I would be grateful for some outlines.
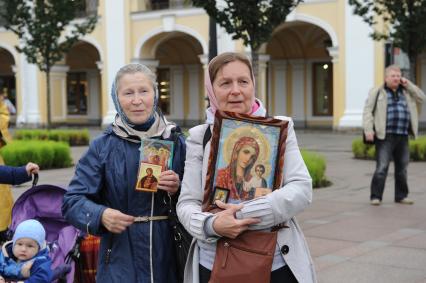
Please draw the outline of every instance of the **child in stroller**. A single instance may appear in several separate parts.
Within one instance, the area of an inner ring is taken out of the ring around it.
[[[12,241],[5,243],[0,254],[0,282],[5,282],[4,276],[14,281],[25,280],[29,283],[31,282],[38,283],[47,283],[51,282],[52,275],[51,266],[51,262],[46,245],[45,236],[45,230],[39,221],[32,219],[23,221],[19,224],[14,234]]]
[[[9,229],[9,233],[13,233],[17,228],[18,224],[27,219],[36,219],[42,224],[46,232],[46,239],[49,255],[52,260],[51,268],[53,273],[52,278],[52,282],[58,282],[57,279],[68,282],[74,282],[74,263],[69,255],[75,250],[79,231],[72,226],[68,224],[62,216],[61,210],[62,200],[66,190],[60,187],[52,185],[39,185],[33,187],[22,194],[15,203],[12,210],[12,222]]]

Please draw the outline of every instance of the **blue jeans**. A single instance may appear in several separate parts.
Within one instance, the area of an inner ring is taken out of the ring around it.
[[[409,161],[409,155],[408,136],[402,135],[386,134],[386,138],[383,140],[376,140],[375,146],[376,154],[376,167],[371,184],[371,194],[370,199],[377,199],[382,200],[382,197],[389,166],[391,160],[394,159],[395,175],[395,193],[394,200],[397,202],[407,197],[408,193],[407,174],[407,168]]]

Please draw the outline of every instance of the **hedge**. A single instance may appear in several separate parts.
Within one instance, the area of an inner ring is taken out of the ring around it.
[[[426,161],[426,136],[422,136],[414,140],[409,140],[409,145],[410,159],[413,161]],[[355,139],[352,143],[352,151],[355,158],[360,159],[375,159],[375,145],[365,145],[361,139]]]
[[[70,146],[64,142],[46,141],[41,141],[37,140],[31,141],[20,141],[16,140],[9,143],[0,150],[0,153],[4,160],[6,165],[13,166],[22,166],[30,162],[37,163],[41,169],[60,168],[70,167],[72,164],[72,160]]]
[[[325,158],[321,155],[317,153],[308,151],[306,150],[301,150],[302,156],[304,160],[312,179],[313,185],[314,188],[325,187],[330,185],[332,183],[325,177],[326,163]]]
[[[15,139],[20,140],[41,140],[62,141],[67,143],[72,146],[87,145],[89,144],[90,137],[88,129],[78,130],[68,130],[70,129],[58,130],[36,129],[37,130],[30,129],[32,130],[26,129],[17,129],[14,135]]]

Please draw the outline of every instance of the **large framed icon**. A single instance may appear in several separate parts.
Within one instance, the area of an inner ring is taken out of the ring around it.
[[[280,187],[283,179],[282,169],[284,165],[285,144],[287,137],[288,121],[266,117],[255,117],[243,114],[221,111],[217,110],[215,115],[215,119],[212,136],[207,176],[204,190],[203,211],[209,211],[216,208],[215,201],[219,199],[224,199],[229,203],[238,203],[265,195]]]

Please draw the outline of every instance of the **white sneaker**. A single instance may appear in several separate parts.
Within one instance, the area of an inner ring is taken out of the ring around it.
[[[377,206],[381,204],[381,201],[378,199],[372,199],[370,202],[371,205],[373,205]]]
[[[402,204],[406,204],[410,205],[414,204],[414,201],[413,200],[408,198],[403,198],[405,199],[402,199],[396,202]]]

